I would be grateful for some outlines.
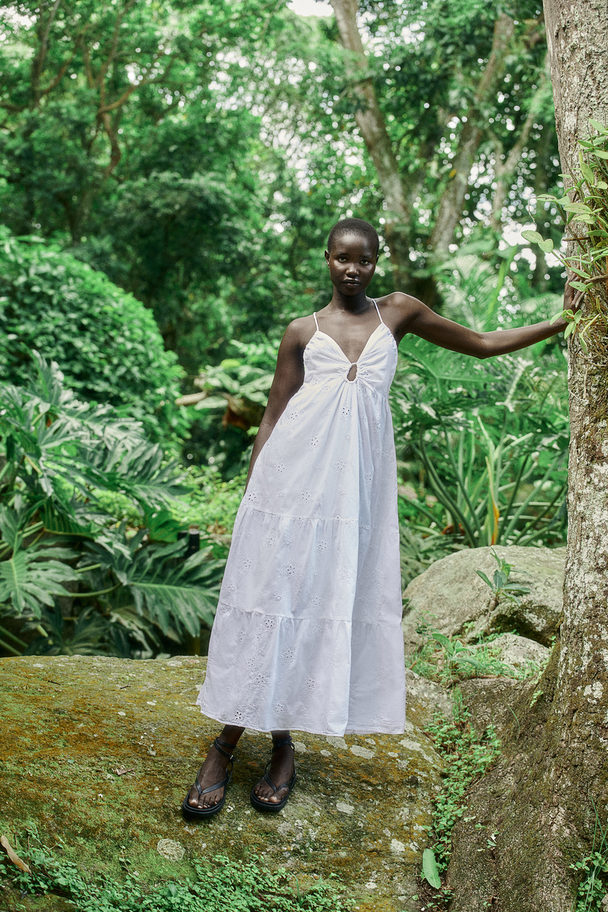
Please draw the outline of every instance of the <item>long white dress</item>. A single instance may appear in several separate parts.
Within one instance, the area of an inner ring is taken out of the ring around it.
[[[197,701],[204,714],[223,723],[264,731],[292,729],[337,736],[350,732],[401,733],[405,726],[405,693],[395,451],[388,393],[397,363],[396,340],[381,319],[356,362],[356,379],[348,380],[351,363],[335,340],[318,328],[304,349],[304,384],[290,400],[257,459],[237,517],[210,642],[207,673]]]

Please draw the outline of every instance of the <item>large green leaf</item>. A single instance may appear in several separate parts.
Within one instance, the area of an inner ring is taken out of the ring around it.
[[[0,562],[0,603],[8,603],[16,614],[26,614],[40,618],[41,606],[53,606],[56,596],[68,596],[69,592],[63,584],[77,579],[77,575],[73,569],[66,561],[77,556],[74,552],[66,548],[39,544],[35,541],[25,548],[19,539],[15,539],[15,546],[10,557]]]
[[[438,867],[433,850],[429,848],[426,848],[423,853],[422,871],[423,877],[433,888],[440,889],[441,883]]]
[[[90,534],[91,526],[99,523],[99,512],[107,514],[106,504],[108,492],[126,497],[139,514],[166,506],[172,499],[188,490],[179,479],[176,463],[166,461],[160,447],[151,443],[142,435],[141,426],[136,422],[116,417],[115,411],[105,406],[80,402],[64,387],[61,373],[56,366],[37,357],[38,379],[26,387],[4,386],[2,393],[5,406],[0,417],[0,434],[10,446],[16,477],[28,490],[28,500],[41,503],[49,528],[64,533]]]
[[[202,623],[210,626],[215,612],[224,562],[213,558],[210,551],[202,550],[185,559],[186,542],[180,541],[168,544],[147,543],[143,530],[129,540],[106,536],[103,543],[98,542],[89,544],[89,550],[98,562],[111,571],[130,594],[138,614],[154,622],[166,636],[173,631],[185,631],[196,636]]]

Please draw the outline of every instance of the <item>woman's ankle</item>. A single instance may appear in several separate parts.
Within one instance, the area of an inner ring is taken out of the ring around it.
[[[217,739],[223,747],[233,749],[237,746],[239,740],[244,730],[244,728],[233,726],[225,726],[222,730]]]

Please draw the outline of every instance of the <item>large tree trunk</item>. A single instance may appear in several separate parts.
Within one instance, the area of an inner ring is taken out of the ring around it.
[[[591,851],[597,812],[603,826],[608,818],[608,410],[608,344],[605,318],[587,354],[575,339],[570,348],[571,438],[568,553],[561,634],[550,664],[541,681],[526,689],[515,709],[516,722],[500,763],[473,789],[468,813],[456,830],[449,880],[455,894],[452,912],[478,912],[489,907],[498,912],[572,912],[576,890],[576,875],[569,866]],[[576,174],[579,168],[577,141],[589,135],[589,117],[608,123],[608,6],[605,0],[545,0],[545,11],[562,172]]]
[[[382,112],[379,107],[373,83],[369,75],[369,67],[357,23],[358,0],[331,0],[337,22],[340,42],[352,54],[352,66],[349,75],[353,82],[353,94],[359,106],[356,111],[355,118],[369,154],[374,164],[387,209],[385,233],[391,254],[391,259],[397,284],[406,283],[409,267],[409,227],[410,219],[406,193],[401,177],[398,164]]]

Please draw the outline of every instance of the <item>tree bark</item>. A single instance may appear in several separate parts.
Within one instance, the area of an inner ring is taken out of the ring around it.
[[[449,881],[456,894],[450,908],[454,912],[476,912],[488,908],[501,912],[572,912],[577,886],[576,873],[569,867],[592,851],[596,814],[603,827],[608,820],[608,613],[608,421],[606,399],[608,383],[608,347],[604,317],[602,329],[585,353],[576,339],[570,345],[569,374],[571,428],[568,553],[564,594],[564,611],[560,637],[543,678],[524,690],[515,711],[517,719],[500,763],[472,790],[468,813],[456,829]],[[545,0],[545,13],[562,172],[574,175],[579,171],[578,142],[590,133],[589,118],[608,123],[608,7],[605,0]],[[488,832],[496,834],[489,847]]]
[[[400,175],[398,163],[382,112],[379,106],[357,22],[358,0],[331,0],[335,15],[341,44],[351,53],[350,77],[353,81],[353,94],[359,106],[356,111],[355,118],[370,156],[374,164],[386,205],[385,236],[390,249],[395,278],[398,284],[406,281],[409,268],[409,229],[410,217],[406,191]]]

